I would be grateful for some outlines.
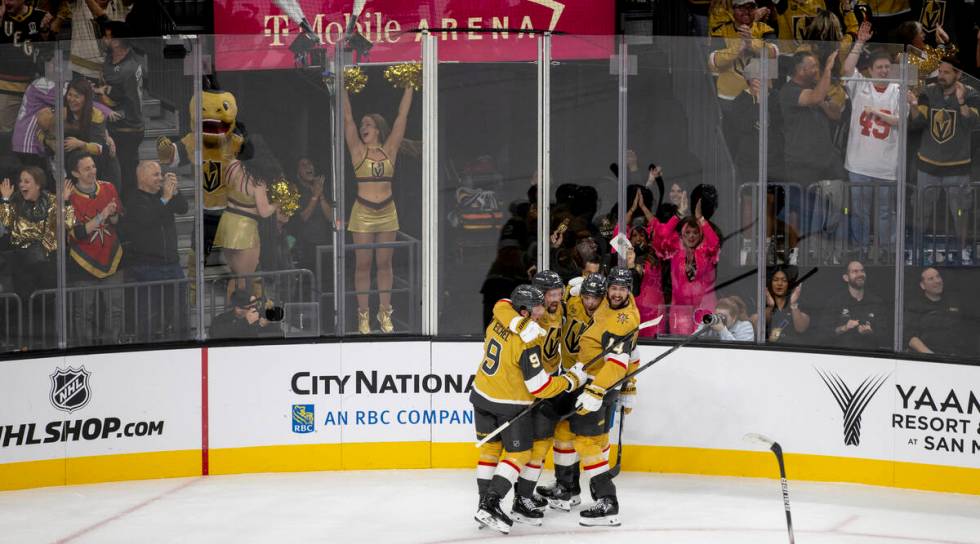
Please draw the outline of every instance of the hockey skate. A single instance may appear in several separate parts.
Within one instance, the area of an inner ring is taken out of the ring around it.
[[[528,497],[515,496],[511,514],[514,521],[530,525],[538,526],[542,525],[542,521],[544,515],[542,511],[536,508],[534,502]]]
[[[530,500],[533,505],[533,509],[543,511],[547,508],[548,504],[548,500],[539,494],[538,494],[537,490],[533,490],[531,497],[527,500]],[[517,483],[514,486],[515,499],[519,493]]]
[[[582,526],[621,526],[621,523],[618,516],[618,501],[613,495],[608,497],[600,497],[595,503],[585,510],[581,511],[579,524]]]
[[[495,493],[491,492],[484,496],[481,500],[478,510],[473,518],[482,525],[495,529],[504,534],[509,534],[513,522],[500,508],[500,504],[501,498]]]
[[[572,508],[581,504],[580,489],[567,489],[560,482],[556,482],[554,486],[548,487],[538,487],[538,493],[547,500],[550,507],[554,509],[570,512]]]

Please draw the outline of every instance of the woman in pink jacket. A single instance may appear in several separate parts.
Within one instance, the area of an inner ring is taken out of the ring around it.
[[[681,219],[675,216],[665,223],[657,226],[653,242],[654,247],[660,259],[669,260],[672,284],[672,295],[670,315],[670,334],[691,335],[696,329],[696,320],[705,313],[714,311],[716,300],[713,289],[715,283],[720,244],[717,234],[702,215],[700,201],[696,204],[694,216]]]

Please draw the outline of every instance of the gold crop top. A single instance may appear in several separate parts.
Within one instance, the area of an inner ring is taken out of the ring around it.
[[[248,208],[255,209],[256,205],[255,196],[250,194],[246,193],[246,186],[250,177],[243,169],[240,161],[236,161],[229,167],[228,176],[228,191],[227,195],[228,201],[241,208]],[[230,181],[237,178],[237,181]]]
[[[364,159],[354,168],[354,176],[358,183],[365,182],[392,182],[394,174],[394,165],[380,146],[374,146],[367,149]],[[368,155],[371,149],[378,149],[385,157],[381,160],[377,160],[371,159]]]

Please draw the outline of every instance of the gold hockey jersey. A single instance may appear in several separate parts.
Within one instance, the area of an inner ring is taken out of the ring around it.
[[[608,300],[604,300],[595,313],[593,322],[581,338],[578,358],[580,362],[587,363],[597,356],[608,346],[612,345],[616,339],[632,332],[632,337],[616,346],[605,357],[588,368],[587,372],[594,377],[593,383],[607,389],[617,381],[625,376],[634,360],[631,355],[635,349],[640,317],[634,298],[630,294],[628,303],[621,309],[615,310],[609,307]]]
[[[879,17],[886,17],[906,13],[911,9],[909,0],[867,0],[868,5],[871,7],[873,15]]]
[[[474,406],[497,413],[513,413],[533,402],[535,398],[550,398],[567,390],[572,382],[564,376],[551,376],[544,368],[542,357],[542,338],[526,345],[517,334],[495,318],[486,329],[483,358],[476,373],[470,398]]]
[[[564,312],[563,306],[559,304],[559,309],[553,314],[546,311],[538,323],[547,333],[543,340],[541,348],[542,361],[548,373],[553,374],[557,369],[562,360],[561,351],[561,344],[563,317]],[[524,318],[519,321],[516,328],[510,325],[515,318],[521,318],[520,314],[514,309],[509,299],[502,299],[495,304],[493,311],[493,317],[502,323],[507,325],[512,332],[521,332],[530,321],[530,318]]]
[[[580,347],[580,339],[592,322],[592,317],[586,311],[580,296],[568,296],[563,304],[565,317],[561,333],[561,361],[563,368],[567,369],[577,363]]]

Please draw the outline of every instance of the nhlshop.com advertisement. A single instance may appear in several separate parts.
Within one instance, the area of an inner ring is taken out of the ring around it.
[[[77,356],[7,362],[0,366],[0,463],[98,455],[192,449],[200,446],[200,350],[175,350],[164,352],[147,352]]]

